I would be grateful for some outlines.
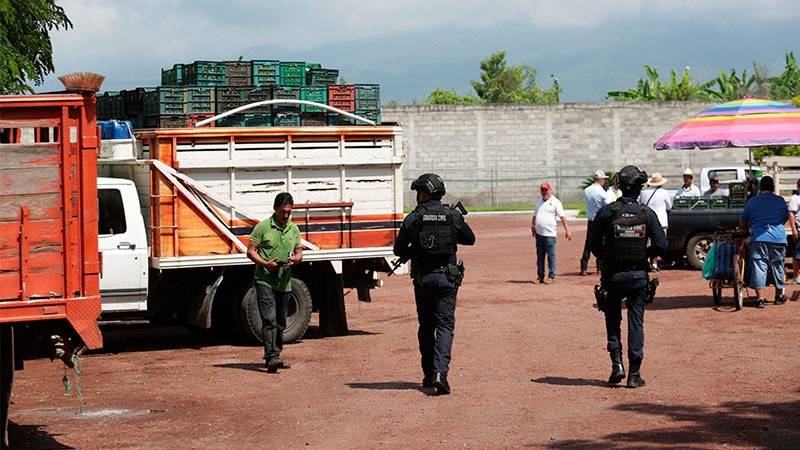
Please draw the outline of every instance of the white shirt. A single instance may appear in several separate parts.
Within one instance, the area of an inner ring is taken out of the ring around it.
[[[549,237],[557,237],[557,221],[564,217],[564,212],[562,203],[552,194],[548,200],[541,198],[538,201],[534,212],[535,224],[535,232],[539,235]]]
[[[642,204],[647,204],[647,206],[655,212],[662,227],[668,227],[668,220],[667,211],[671,210],[673,203],[672,198],[668,192],[664,189],[653,187],[648,187],[641,192],[638,201]]]
[[[717,191],[712,193],[710,189],[704,192],[702,195],[706,197],[717,196],[725,197],[729,195],[729,193],[727,189],[718,188]]]
[[[614,201],[606,190],[600,184],[594,183],[584,190],[584,199],[586,206],[587,220],[593,220],[597,212],[604,204],[608,204]]]
[[[798,227],[800,227],[800,214],[798,214],[798,210],[800,207],[800,195],[794,194],[790,199],[789,204],[789,208],[788,206],[789,211],[795,213],[795,220]]]
[[[622,196],[622,193],[620,189],[617,189],[613,186],[609,188],[608,192],[612,203],[618,199]]]
[[[676,197],[689,196],[702,196],[700,189],[693,184],[687,189],[684,184],[677,189]]]

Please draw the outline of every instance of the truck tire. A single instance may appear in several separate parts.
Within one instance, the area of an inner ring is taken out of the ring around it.
[[[291,278],[291,284],[292,290],[287,308],[286,328],[283,333],[283,342],[286,344],[294,342],[300,339],[308,329],[312,311],[312,301],[311,296],[304,282],[296,278]],[[240,311],[240,321],[242,328],[243,334],[250,342],[263,344],[261,332],[262,322],[256,295],[255,289],[251,284],[244,292],[241,298]]]
[[[700,233],[694,236],[689,240],[686,249],[686,254],[689,264],[696,269],[702,270],[704,262],[714,240],[713,235]]]

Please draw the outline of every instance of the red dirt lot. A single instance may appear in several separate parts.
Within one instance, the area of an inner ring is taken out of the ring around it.
[[[605,382],[610,371],[602,314],[595,309],[592,288],[597,278],[577,276],[586,223],[571,223],[575,238],[568,243],[561,229],[557,245],[558,275],[555,285],[535,285],[535,251],[527,214],[468,216],[477,236],[477,244],[459,251],[467,266],[466,280],[459,293],[455,341],[449,379],[454,393],[435,397],[421,387],[412,284],[407,276],[392,277],[373,294],[373,303],[358,303],[354,291],[346,296],[350,336],[320,339],[314,326],[303,340],[285,348],[283,355],[294,367],[269,375],[262,368],[262,348],[197,338],[177,327],[146,327],[106,330],[106,350],[85,357],[80,383],[86,415],[79,415],[78,395],[64,396],[64,365],[47,359],[31,361],[17,375],[11,413],[10,437],[18,448],[416,448],[614,447],[753,448],[797,448],[800,436],[800,301],[758,310],[749,303],[739,312],[734,311],[729,288],[721,307],[714,308],[709,287],[697,270],[661,270],[657,299],[645,312],[645,358],[642,371],[648,386],[638,389],[610,387]],[[787,294],[795,300],[798,294],[792,285]]]

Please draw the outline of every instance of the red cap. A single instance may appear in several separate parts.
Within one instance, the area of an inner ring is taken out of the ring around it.
[[[540,185],[540,189],[545,189],[550,190],[552,189],[550,184],[548,182],[544,182]]]

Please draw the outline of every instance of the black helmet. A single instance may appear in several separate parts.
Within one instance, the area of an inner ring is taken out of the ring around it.
[[[624,187],[632,188],[634,190],[638,190],[648,181],[648,176],[646,172],[637,167],[632,165],[629,165],[622,168],[617,174],[617,182],[621,188]]]
[[[420,191],[420,190],[429,194],[443,196],[446,192],[444,183],[440,176],[430,173],[419,176],[411,185],[411,190]]]

